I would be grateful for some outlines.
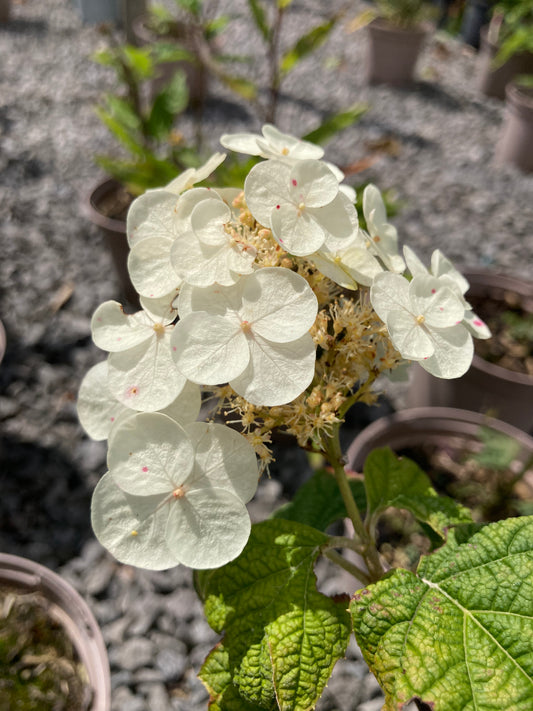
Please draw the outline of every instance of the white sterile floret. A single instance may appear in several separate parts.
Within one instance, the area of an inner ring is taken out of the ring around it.
[[[186,170],[169,183],[165,189],[175,194],[180,194],[191,188],[196,184],[208,178],[215,169],[219,167],[226,157],[226,153],[214,153],[203,165],[198,168],[191,168]]]
[[[180,293],[178,308],[180,316],[171,340],[174,355],[178,368],[193,382],[209,385],[229,383],[237,393],[253,404],[272,406],[288,403],[304,391],[314,377],[315,347],[309,331],[315,320],[318,308],[316,296],[305,279],[287,268],[264,268],[241,278],[234,286],[226,287],[216,285],[202,289],[185,284]]]
[[[180,239],[176,240],[171,249],[171,258],[174,269],[187,283],[202,287],[216,283],[226,286],[234,284],[240,276],[252,272],[256,253],[256,249],[245,243],[231,225],[233,214],[228,204],[222,200],[216,191],[210,191],[208,196],[193,208],[190,219],[190,228]]]
[[[149,412],[159,410],[171,404],[182,390],[186,382],[186,377],[176,367],[170,351],[170,336],[174,327],[172,323],[175,317],[175,312],[169,309],[167,313],[156,318],[156,314],[142,310],[132,315],[125,314],[120,303],[113,301],[104,302],[93,315],[91,324],[93,339],[98,347],[110,352],[108,359],[108,385],[113,395],[125,406],[136,410]]]
[[[331,251],[345,248],[358,230],[357,214],[354,206],[340,190],[336,177],[324,163],[316,160],[306,160],[298,162],[292,167],[275,160],[269,160],[254,166],[245,180],[245,198],[253,217],[264,226],[270,228],[274,237],[287,252],[299,256],[310,255],[324,246]]]
[[[462,322],[476,338],[487,339],[491,337],[491,331],[481,318],[474,313],[465,297],[465,295],[469,288],[469,284],[467,280],[454,266],[451,261],[444,256],[440,250],[434,250],[431,259],[431,266],[428,270],[410,247],[404,246],[404,255],[407,266],[412,276],[430,274],[451,288],[461,300],[465,309],[465,313]]]
[[[298,160],[313,159],[320,159],[324,154],[323,149],[316,145],[288,134],[284,134],[271,124],[265,124],[262,128],[262,135],[251,133],[243,133],[225,134],[221,136],[220,142],[225,148],[238,152],[269,159],[273,158],[293,163]]]
[[[108,364],[106,360],[92,367],[85,376],[80,385],[77,402],[77,412],[80,423],[89,436],[95,440],[103,440],[108,438],[113,427],[117,426],[128,417],[138,414],[136,410],[127,407],[118,401],[109,388],[108,383]],[[183,389],[172,403],[161,411],[182,425],[192,423],[197,419],[201,405],[201,393],[198,385],[187,381]]]
[[[414,277],[410,282],[401,275],[386,272],[376,277],[371,288],[370,295],[372,305],[378,315],[386,324],[392,343],[405,359],[418,361],[422,367],[435,376],[445,378],[458,378],[467,371],[471,363],[473,354],[473,344],[471,335],[467,328],[461,323],[464,316],[464,305],[457,294],[435,277],[422,275]]]
[[[138,415],[128,420],[115,434],[108,453],[109,473],[102,478],[93,495],[92,522],[95,533],[102,544],[122,562],[152,569],[162,569],[181,563],[197,569],[218,567],[239,556],[249,536],[250,520],[245,505],[256,492],[259,474],[253,446],[240,434],[221,424],[195,423],[182,427],[164,415],[153,413]]]
[[[359,284],[366,286],[370,286],[377,275],[384,271],[380,263],[366,248],[360,232],[346,249],[331,252],[326,249],[321,249],[310,257],[320,272],[343,288],[357,289]]]
[[[387,221],[386,209],[380,192],[376,186],[370,184],[365,187],[363,194],[363,213],[366,221],[368,233],[366,245],[370,252],[379,258],[388,270],[397,273],[402,273],[406,267],[404,261],[398,252],[398,237],[396,228]]]

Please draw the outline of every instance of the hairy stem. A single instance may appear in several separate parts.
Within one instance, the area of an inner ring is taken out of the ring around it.
[[[345,558],[335,550],[326,550],[323,555],[339,566],[352,575],[352,576],[365,585],[371,582],[370,578],[366,572]]]

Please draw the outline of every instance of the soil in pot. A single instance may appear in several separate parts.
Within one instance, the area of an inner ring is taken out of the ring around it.
[[[511,291],[506,291],[498,298],[489,294],[485,298],[469,297],[469,301],[476,313],[480,315],[490,328],[492,335],[491,339],[483,340],[475,339],[475,353],[486,361],[515,372],[533,375],[533,313],[524,308],[523,299],[519,294]]]
[[[55,711],[70,710],[83,711],[91,708],[93,693],[86,670],[63,626],[49,614],[50,602],[38,592],[22,592],[14,588],[1,586],[0,591],[0,711]]]

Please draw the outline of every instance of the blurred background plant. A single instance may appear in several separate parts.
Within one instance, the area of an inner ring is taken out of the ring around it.
[[[494,61],[495,66],[500,66],[518,53],[533,53],[533,0],[499,0],[495,6],[490,23],[488,37],[490,42],[500,47]]]

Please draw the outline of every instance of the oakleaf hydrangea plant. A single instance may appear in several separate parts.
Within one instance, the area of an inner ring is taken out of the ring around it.
[[[475,525],[467,508],[438,493],[418,465],[385,449],[373,451],[359,475],[346,470],[338,431],[354,403],[374,404],[378,397],[377,380],[414,361],[438,378],[458,378],[469,369],[473,353],[473,337],[488,338],[491,333],[464,298],[469,284],[438,249],[427,267],[407,246],[401,255],[395,227],[389,223],[380,190],[368,184],[362,197],[366,229],[360,228],[352,189],[342,185],[342,172],[323,158],[323,150],[266,125],[260,134],[223,135],[223,147],[264,158],[250,169],[243,191],[199,186],[225,158],[218,153],[203,166],[137,198],[128,214],[129,271],[140,296],[141,310],[130,315],[114,300],[100,305],[92,319],[93,339],[109,356],[86,374],[78,398],[79,419],[91,438],[108,441],[108,471],[94,489],[91,520],[97,538],[122,563],[158,570],[182,564],[192,567],[210,625],[224,637],[207,658],[199,674],[209,692],[211,711],[307,710],[315,707],[337,660],[343,657],[352,628],[365,658],[384,689],[386,710],[399,709],[412,698],[440,711],[531,710],[533,659],[533,516]],[[272,435],[277,429],[288,433],[302,449],[323,457],[324,465],[302,487],[295,498],[265,521],[252,524],[246,507],[272,460]],[[376,542],[378,523],[393,505],[411,513],[428,540],[417,566],[390,569]],[[330,598],[317,590],[314,564],[322,555],[354,576],[349,595]],[[349,535],[330,535],[329,526],[338,519],[350,520]],[[202,400],[210,406],[208,422],[199,418]]]

